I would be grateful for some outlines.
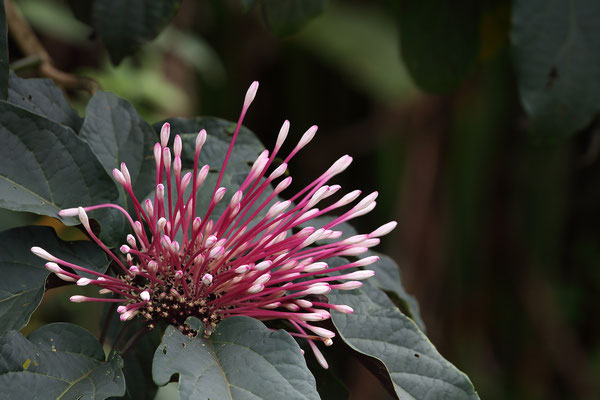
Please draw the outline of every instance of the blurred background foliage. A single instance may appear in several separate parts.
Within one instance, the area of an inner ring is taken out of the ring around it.
[[[418,298],[429,337],[447,359],[469,375],[482,399],[600,399],[600,247],[600,125],[596,116],[600,107],[600,7],[595,1],[477,1],[243,0],[157,1],[145,17],[151,29],[135,30],[136,15],[122,14],[116,1],[19,0],[17,4],[59,70],[95,78],[103,88],[129,100],[150,123],[172,116],[212,115],[236,120],[244,91],[252,80],[260,80],[260,93],[244,123],[270,148],[284,118],[290,119],[294,138],[315,122],[321,128],[315,140],[291,165],[295,188],[302,187],[344,153],[352,154],[356,162],[337,181],[347,189],[380,190],[380,203],[373,217],[356,221],[362,231],[394,218],[400,225],[380,249],[399,261],[406,288]],[[97,333],[100,310],[69,304],[65,288],[49,292],[27,330],[51,321],[72,318]],[[388,398],[366,369],[356,363],[339,366],[351,399]],[[9,34],[11,66],[23,77],[38,76],[34,66]],[[34,216],[3,212],[1,228],[30,224]],[[90,95],[68,90],[68,98],[82,114]],[[119,35],[137,35],[134,41],[119,41]],[[73,233],[55,224],[65,238]],[[342,357],[331,350],[328,359]],[[48,219],[36,220],[40,224],[53,224]]]

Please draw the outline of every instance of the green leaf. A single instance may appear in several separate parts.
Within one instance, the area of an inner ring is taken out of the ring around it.
[[[4,194],[0,199],[0,207],[18,211],[25,211],[58,218],[58,211],[65,208],[113,202],[119,197],[114,183],[104,170],[87,143],[80,138],[70,129],[4,101],[0,101],[0,136],[4,140],[0,150],[0,157],[3,161],[0,165],[0,192]],[[79,223],[75,218],[64,218],[63,222],[70,225]]]
[[[81,127],[82,119],[66,100],[62,91],[49,79],[23,79],[18,77],[15,73],[11,71],[9,80],[8,97],[8,102],[23,108],[66,127],[70,127],[73,131],[78,132]]]
[[[119,168],[122,162],[126,163],[132,182],[134,193],[138,199],[142,199],[154,188],[155,180],[155,163],[153,155],[153,148],[157,138],[151,126],[142,119],[131,104],[111,93],[97,91],[87,105],[85,119],[79,136],[87,142],[110,177],[114,168]]]
[[[158,385],[166,385],[173,374],[179,374],[179,394],[181,400],[202,398],[219,399],[319,399],[314,379],[307,367],[303,356],[295,340],[284,331],[271,331],[260,322],[248,317],[232,317],[220,322],[210,339],[200,337],[188,338],[170,325],[163,337],[163,341],[156,351],[153,366],[153,378]]]
[[[309,21],[321,13],[327,5],[328,0],[259,0],[262,7],[263,14],[266,23],[272,32],[278,36],[286,36],[297,32]]]
[[[122,362],[121,358],[113,352],[106,361],[102,347],[92,335],[81,327],[66,323],[53,323],[36,330],[27,339],[18,331],[10,331],[0,339],[0,385],[3,399],[85,399],[102,400],[108,397],[123,394],[125,390],[124,376],[121,370]]]
[[[404,314],[412,319],[422,331],[425,331],[425,326],[420,314],[420,309],[417,300],[411,295],[407,293],[402,284],[399,267],[391,257],[377,252],[370,252],[369,255],[375,255],[379,256],[379,261],[372,265],[372,269],[375,271],[375,275],[371,279],[377,288],[384,291],[392,301]]]
[[[368,279],[360,289],[349,291],[332,291],[328,295],[333,304],[349,304],[354,310],[353,314],[332,313],[332,320],[340,335],[340,339],[373,364],[375,368],[372,372],[395,392],[399,399],[474,399],[478,397],[468,377],[440,355],[433,345],[412,320],[403,314],[398,309],[383,292],[376,287],[376,283]]]
[[[105,253],[93,243],[84,241],[72,242],[65,242],[59,239],[51,227],[30,226],[10,229],[0,233],[0,279],[0,335],[10,330],[18,330],[28,324],[31,315],[38,306],[43,296],[46,278],[49,273],[44,267],[45,261],[31,253],[30,248],[34,246],[40,246],[57,257],[95,271],[102,272],[106,270],[108,263]]]
[[[0,99],[5,100],[8,95],[9,64],[8,43],[8,35],[4,3],[0,4]]]
[[[401,50],[402,56],[409,72],[416,84],[426,91],[437,93],[442,93],[450,91],[457,87],[469,73],[476,63],[479,47],[479,4],[473,0],[464,0],[456,2],[441,2],[434,0],[423,0],[421,1],[403,1],[399,11]]]
[[[92,12],[92,24],[106,47],[114,64],[120,63],[122,59],[138,50],[143,44],[155,38],[166,26],[175,15],[181,3],[181,0],[94,0]]]
[[[527,113],[531,116],[534,130],[553,136],[563,136],[574,133],[589,124],[600,109],[600,36],[595,33],[600,22],[600,3],[594,0],[568,1],[553,0],[549,1],[535,0],[533,1],[515,1],[513,6],[511,39],[517,79],[521,101]]]

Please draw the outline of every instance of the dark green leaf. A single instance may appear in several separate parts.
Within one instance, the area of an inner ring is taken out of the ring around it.
[[[142,119],[131,104],[111,93],[99,91],[95,94],[87,105],[85,119],[79,136],[86,140],[108,174],[112,176],[112,170],[119,167],[122,162],[126,163],[129,172],[131,176],[134,193],[140,200],[153,189],[155,182],[155,164],[152,150],[156,140],[156,136],[151,126]]]
[[[8,35],[5,11],[4,4],[0,5],[0,99],[5,100],[8,95],[9,64],[8,43]]]
[[[106,47],[113,63],[118,64],[122,59],[138,50],[143,44],[155,38],[166,26],[175,15],[181,3],[181,0],[94,0],[92,15],[92,24]]]
[[[327,5],[328,0],[259,0],[262,7],[263,14],[267,25],[274,34],[278,36],[286,36],[297,32],[309,21],[321,13]]]
[[[18,331],[10,331],[0,339],[0,387],[2,387],[1,399],[81,399],[102,400],[108,397],[123,394],[125,390],[125,383],[122,371],[122,359],[113,352],[106,361],[102,347],[90,333],[78,326],[65,323],[54,323],[43,327],[32,333],[27,339]]]
[[[517,78],[521,100],[526,112],[532,117],[535,130],[549,135],[560,136],[571,134],[585,127],[600,110],[600,36],[596,33],[600,20],[600,3],[594,0],[572,1],[549,0],[514,1],[511,37]]]
[[[402,284],[399,267],[391,257],[377,252],[369,252],[373,255],[376,255],[380,257],[379,261],[371,266],[375,273],[371,280],[376,287],[384,291],[396,306],[398,306],[403,313],[415,321],[415,322],[422,331],[425,331],[425,325],[420,315],[420,311],[418,303],[415,298],[407,293]]]
[[[49,79],[23,79],[18,77],[12,70],[10,74],[8,93],[8,102],[21,107],[51,120],[61,125],[69,127],[78,133],[82,123],[82,119],[66,100],[62,91]]]
[[[349,291],[332,291],[327,295],[334,304],[347,304],[355,310],[353,314],[332,313],[332,319],[343,341],[360,354],[365,355],[381,367],[372,372],[385,383],[389,381],[399,399],[479,399],[468,377],[457,369],[440,355],[432,344],[411,319],[401,313],[385,294],[375,286],[375,282],[368,279],[360,289]]]
[[[0,233],[0,279],[0,335],[9,330],[19,330],[27,324],[31,315],[41,301],[48,272],[44,267],[45,261],[31,253],[30,248],[34,246],[40,246],[57,257],[98,272],[104,272],[108,266],[108,262],[104,252],[93,243],[84,241],[72,242],[65,242],[57,238],[52,227],[30,226],[10,229]]]
[[[76,18],[85,23],[91,26],[92,22],[92,13],[94,0],[67,0],[67,4],[68,3]]]
[[[401,50],[402,56],[409,72],[416,84],[425,90],[436,93],[447,92],[457,87],[472,69],[476,62],[479,48],[479,17],[478,2],[471,0],[463,0],[456,2],[441,2],[434,0],[423,0],[421,1],[403,1],[399,11]]]
[[[58,217],[58,211],[65,208],[112,202],[119,198],[115,184],[105,171],[86,142],[81,139],[70,129],[4,101],[0,101],[0,137],[3,143],[0,149],[0,191],[3,195],[0,199],[0,207],[18,211],[26,211],[38,214]],[[75,218],[64,218],[64,222],[71,225],[79,223]]]
[[[179,389],[180,399],[223,399],[319,399],[314,379],[307,367],[299,347],[292,337],[284,331],[271,331],[258,321],[247,317],[233,317],[220,322],[210,339],[204,339],[200,335],[193,339],[183,335],[170,325],[163,337],[163,342],[156,350],[153,367],[153,376],[156,383],[162,385],[167,384],[173,374],[179,374]]]

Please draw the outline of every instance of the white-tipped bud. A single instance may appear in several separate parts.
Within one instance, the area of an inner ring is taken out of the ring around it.
[[[367,247],[351,247],[349,248],[344,250],[338,253],[337,255],[342,256],[353,256],[361,254],[369,250],[368,249]]]
[[[336,207],[342,207],[352,202],[357,198],[360,196],[361,192],[360,190],[355,190],[345,195],[338,201],[333,205]]]
[[[127,307],[123,305],[117,307],[117,311],[120,315],[121,314],[126,311],[127,311]]]
[[[30,249],[32,253],[33,253],[37,256],[47,261],[55,262],[59,259],[53,256],[45,250],[39,247],[35,246]]]
[[[77,279],[69,276],[65,274],[59,273],[54,274],[59,278],[64,281],[70,282],[74,282],[78,280]]]
[[[129,269],[130,272],[134,274],[138,274],[140,271],[139,267],[136,265],[132,265]]]
[[[330,308],[336,311],[348,314],[353,313],[353,308],[349,306],[345,305],[331,305],[331,307]]]
[[[211,284],[213,281],[213,277],[212,275],[207,273],[207,274],[204,275],[202,279],[202,283],[207,286],[211,285]]]
[[[321,294],[325,294],[330,292],[331,291],[331,287],[329,285],[325,284],[320,284],[322,285],[313,285],[306,289],[297,293],[300,295]]]
[[[339,277],[340,279],[355,280],[362,280],[367,279],[371,277],[375,274],[375,271],[371,270],[360,270],[358,271],[354,271],[354,272],[342,275]]]
[[[268,150],[264,150],[257,158],[254,162],[252,167],[248,175],[249,178],[253,179],[257,177],[263,170],[267,163],[269,154]]]
[[[225,194],[227,189],[225,187],[221,187],[217,189],[213,197],[212,202],[215,204],[221,201],[223,198]]]
[[[377,190],[364,198],[352,209],[355,211],[357,211],[367,207],[374,202],[378,195],[378,194]]]
[[[278,194],[289,187],[292,181],[292,177],[290,176],[288,177],[287,177],[280,182],[279,183],[274,190],[275,194]]]
[[[78,215],[78,209],[76,206],[75,208],[71,208],[60,210],[58,214],[59,214],[60,217],[73,217]]]
[[[75,303],[79,303],[88,301],[88,298],[85,296],[79,295],[75,295],[70,297],[70,301]]]
[[[131,234],[128,234],[126,239],[128,243],[131,248],[136,248],[136,241],[135,237]]]
[[[392,231],[397,225],[397,221],[391,221],[381,226],[369,234],[370,237],[380,237],[386,235]]]
[[[354,262],[353,261],[352,265],[357,267],[361,267],[373,264],[379,260],[379,257],[377,256],[370,256]]]
[[[145,290],[140,293],[140,298],[144,301],[149,301],[150,299],[150,293],[146,290]]]
[[[338,174],[344,171],[352,162],[352,157],[348,155],[345,155],[341,157],[326,171],[327,176],[328,175],[333,176]]]
[[[333,340],[330,338],[327,338],[323,339],[323,344],[324,342],[325,346],[329,346],[328,347],[333,345]]]
[[[271,207],[267,213],[265,218],[268,219],[278,216],[283,212],[290,206],[291,202],[291,201],[287,200],[282,202],[277,202],[272,206]]]
[[[328,369],[328,364],[323,355],[316,345],[315,345],[313,341],[308,341],[309,344],[314,354],[316,359],[319,364],[324,369]]]
[[[210,168],[211,167],[207,164],[200,169],[196,178],[196,183],[197,187],[201,185],[204,181],[209,173]]]
[[[152,260],[148,262],[147,266],[148,270],[153,271],[151,272],[156,273],[158,269],[158,264],[153,260]]]
[[[247,91],[244,102],[243,107],[243,111],[245,112],[253,101],[256,95],[259,85],[258,81],[254,81],[250,86]]]
[[[178,242],[176,241],[172,241],[170,246],[173,253],[178,254],[179,252],[180,246]]]
[[[176,135],[174,141],[173,148],[173,152],[176,157],[180,157],[181,156],[182,148],[182,141],[180,135]]]
[[[121,314],[120,319],[122,322],[133,319],[139,312],[138,310],[128,310]]]
[[[321,236],[325,230],[323,228],[319,228],[314,232],[307,238],[304,241],[300,246],[301,247],[305,247],[310,245],[316,241],[320,239]]]
[[[195,141],[195,151],[198,152],[199,152],[206,141],[207,135],[206,131],[203,128],[198,134]]]
[[[166,147],[167,146],[170,134],[170,124],[167,122],[165,122],[162,127],[161,129],[160,138],[162,147]]]
[[[273,180],[279,177],[285,173],[287,171],[288,165],[287,163],[283,163],[275,169],[269,176],[269,180]]]
[[[328,186],[321,186],[311,197],[311,198],[305,207],[305,209],[307,209],[311,208],[319,202],[324,196],[328,189]]]
[[[182,168],[182,162],[180,157],[179,156],[175,156],[173,163],[173,170],[176,176],[180,176]]]
[[[326,338],[331,338],[335,337],[335,333],[331,331],[324,328],[314,326],[310,325],[305,325],[306,329],[307,328],[319,336]]]
[[[193,231],[198,231],[199,227],[200,229],[201,222],[201,218],[199,217],[195,217],[192,224]]]
[[[54,262],[49,262],[45,264],[45,268],[49,270],[50,272],[55,273],[61,273],[66,272],[61,268]]]
[[[312,209],[311,209],[306,212],[299,217],[298,216],[298,221],[306,221],[310,219],[321,210],[317,209],[319,208],[314,208]]]
[[[164,227],[166,226],[167,220],[163,217],[162,217],[158,219],[157,224],[157,229],[159,233],[163,231]]]
[[[328,264],[325,262],[315,262],[317,263],[313,263],[304,267],[304,272],[314,272],[321,271],[327,268],[328,268]]]
[[[169,170],[171,166],[171,161],[172,161],[170,149],[168,148],[164,148],[163,151],[163,164],[166,169]]]
[[[369,204],[369,205],[356,211],[355,211],[348,217],[349,219],[358,217],[368,213],[374,209],[376,205],[376,203],[374,200],[373,202]]]
[[[212,247],[218,240],[218,239],[215,235],[211,235],[209,236],[208,236],[205,243],[205,247],[208,248]]]
[[[320,310],[325,312],[324,313],[320,312],[306,313],[300,313],[296,314],[301,320],[309,322],[313,322],[322,321],[330,318],[330,316],[328,312],[324,310]]]
[[[236,268],[235,268],[234,272],[238,274],[243,274],[248,272],[251,268],[249,265],[242,265]]]
[[[254,270],[259,271],[263,271],[267,269],[272,265],[272,261],[268,260],[267,260],[260,262],[254,266]]]
[[[103,295],[105,294],[109,294],[113,292],[109,289],[105,288],[98,290],[98,293]]]
[[[287,137],[289,130],[290,124],[288,120],[285,120],[280,129],[276,142],[275,146],[275,150],[278,150],[282,145]]]
[[[346,239],[339,242],[338,244],[341,245],[352,245],[357,244],[363,242],[367,239],[367,235],[361,234],[359,235],[352,236]]]
[[[159,200],[164,200],[164,185],[161,183],[156,186],[156,194]]]
[[[361,245],[361,246],[369,248],[376,246],[380,243],[380,239],[378,238],[370,238],[372,239],[368,239],[360,243]]]
[[[154,210],[152,201],[150,199],[146,199],[144,203],[145,207],[145,209],[149,217],[152,217],[153,215]]]
[[[187,172],[183,177],[181,183],[181,192],[185,191],[190,182],[192,177],[192,173],[191,172]],[[191,208],[190,209],[191,211]]]
[[[91,283],[92,280],[88,278],[79,278],[77,281],[77,286],[86,286]]]
[[[230,207],[233,208],[238,205],[241,201],[243,197],[243,192],[239,190],[235,192],[230,201]]]
[[[270,274],[266,273],[264,274],[259,276],[254,282],[254,284],[264,284],[270,280],[271,276]]]
[[[123,254],[127,254],[129,253],[131,249],[130,247],[126,245],[122,245],[120,248],[120,250]]]
[[[114,168],[112,172],[113,172],[113,176],[117,182],[126,187],[127,183],[123,174],[119,169],[115,168]]]
[[[309,308],[313,307],[313,303],[307,300],[303,299],[297,299],[293,301],[303,308]]]
[[[318,129],[319,128],[315,125],[314,125],[308,129],[303,135],[297,145],[296,148],[298,150],[302,149],[305,146],[313,139]]]
[[[331,287],[337,290],[353,290],[359,288],[363,285],[362,282],[358,281],[349,281],[341,284],[331,285]]]
[[[121,171],[127,184],[130,186],[132,182],[131,181],[131,177],[127,167],[125,163],[123,161],[121,164]]]
[[[220,246],[215,246],[209,253],[209,258],[215,258],[219,257],[223,255],[225,250],[224,247]]]
[[[157,169],[160,168],[160,164],[162,152],[162,148],[160,144],[161,143],[156,143],[153,149],[156,167]]]
[[[281,303],[279,302],[273,302],[275,303],[270,303],[263,306],[261,308],[269,309],[273,309],[279,307]]]
[[[251,294],[255,294],[260,292],[264,289],[264,285],[260,284],[254,284],[246,291]]]
[[[288,310],[295,312],[299,310],[300,308],[297,304],[291,303],[285,303],[280,306]]]
[[[88,217],[83,207],[79,207],[78,210],[78,216],[82,224],[88,231],[90,230],[90,226]]]
[[[177,281],[178,280],[182,278],[184,274],[182,270],[177,270],[174,277]]]

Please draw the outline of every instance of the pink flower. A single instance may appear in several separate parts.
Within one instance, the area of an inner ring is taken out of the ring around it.
[[[135,216],[113,203],[61,210],[60,216],[77,216],[90,236],[123,271],[119,277],[101,274],[55,257],[39,247],[31,248],[35,254],[48,261],[46,268],[63,280],[76,282],[80,286],[97,285],[101,293],[114,295],[106,298],[71,296],[73,302],[97,301],[122,303],[117,309],[123,322],[139,315],[151,330],[157,321],[163,320],[176,327],[184,334],[193,336],[197,333],[184,322],[192,315],[204,323],[204,335],[209,337],[219,321],[230,316],[243,315],[263,320],[286,319],[295,331],[290,334],[307,339],[323,368],[328,365],[313,341],[321,341],[330,346],[335,333],[313,323],[330,318],[329,310],[346,313],[353,312],[349,306],[313,300],[332,290],[351,290],[361,286],[360,281],[374,275],[372,270],[355,270],[376,262],[379,257],[371,256],[331,268],[325,260],[335,256],[358,256],[379,243],[379,237],[390,232],[397,223],[390,222],[370,233],[339,240],[342,232],[334,229],[337,225],[369,212],[375,207],[377,191],[357,201],[361,194],[359,190],[352,191],[322,209],[316,208],[320,201],[337,193],[342,187],[327,184],[333,177],[346,169],[353,159],[345,154],[309,185],[285,201],[272,201],[291,184],[292,177],[281,178],[286,171],[289,160],[314,137],[317,127],[310,127],[280,166],[267,173],[287,136],[290,122],[284,122],[272,153],[265,151],[259,155],[241,187],[226,200],[226,189],[220,184],[244,116],[257,91],[258,83],[254,82],[248,90],[239,120],[212,195],[212,200],[204,215],[196,216],[196,192],[210,189],[201,187],[210,170],[208,165],[198,166],[198,157],[207,137],[204,129],[196,136],[194,170],[183,174],[181,157],[182,143],[180,136],[175,136],[172,149],[167,147],[171,127],[165,123],[154,149],[156,164],[156,186],[153,199],[147,199],[141,203],[134,195],[128,170],[124,163],[112,173],[129,195],[135,208]],[[126,216],[133,230],[119,250],[122,255],[113,254],[90,230],[87,212],[106,207],[116,208]],[[319,229],[307,225],[315,218],[341,208],[348,209]],[[221,201],[229,201],[225,211],[217,218],[210,218],[215,206]],[[272,183],[274,190],[265,200],[258,199]],[[76,270],[94,275],[94,279],[79,277]],[[173,184],[177,196],[171,196]],[[325,275],[337,271],[337,276]]]

